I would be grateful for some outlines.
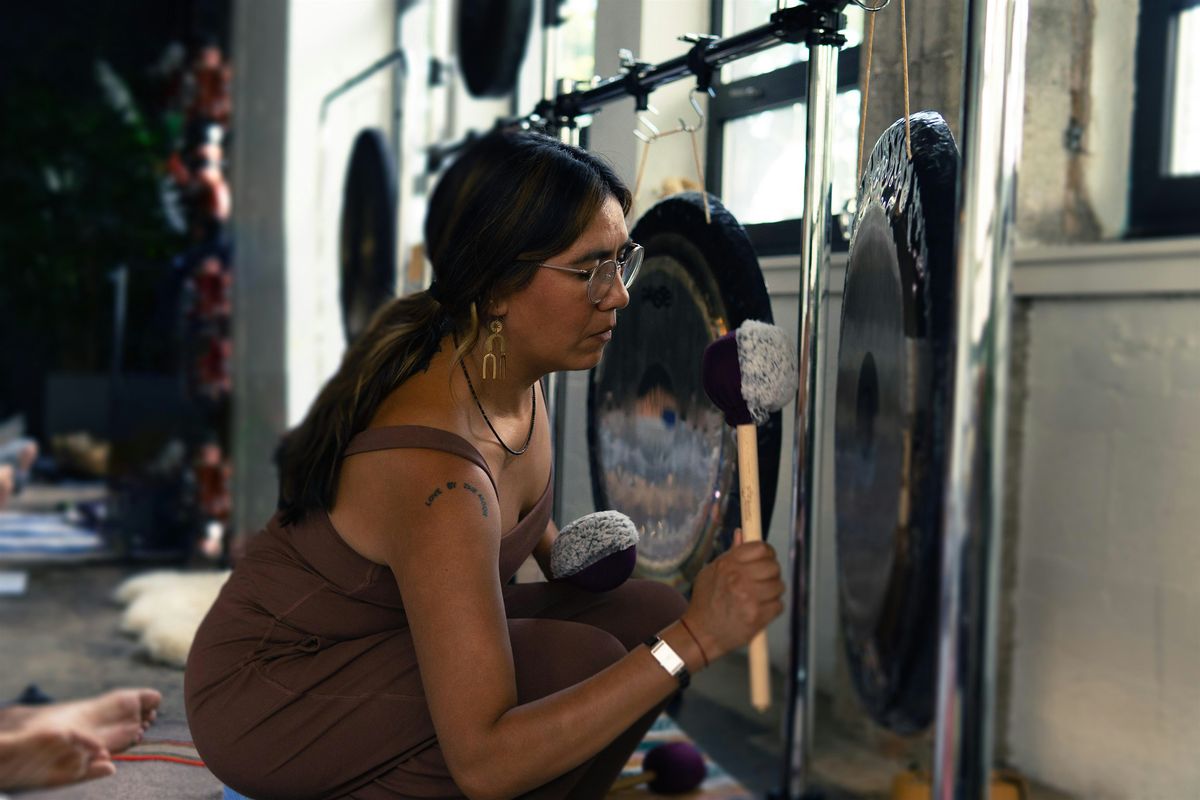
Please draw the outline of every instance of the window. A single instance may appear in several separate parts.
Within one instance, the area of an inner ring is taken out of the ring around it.
[[[564,21],[559,29],[560,33],[558,75],[563,78],[568,78],[578,81],[590,81],[594,75],[594,46],[597,0],[567,0],[561,4],[560,12]]]
[[[709,115],[712,127],[708,142],[708,186],[742,222],[760,255],[798,252],[801,247],[806,126],[807,46],[783,44],[722,67],[716,98],[711,101]],[[846,44],[838,55],[838,94],[833,113],[834,134],[832,203],[835,214],[857,194],[856,169],[860,94],[858,89],[859,53],[864,12],[853,6],[847,8]],[[726,36],[765,24],[776,7],[776,0],[713,0],[713,28]],[[834,248],[847,246],[840,236],[834,235]]]
[[[1133,236],[1175,235],[1200,232],[1200,120],[1200,0],[1142,0],[1139,21],[1129,234]]]

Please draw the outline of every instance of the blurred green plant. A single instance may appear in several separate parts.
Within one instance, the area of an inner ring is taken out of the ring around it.
[[[144,266],[159,264],[165,272],[170,259],[184,248],[184,238],[168,225],[161,200],[162,166],[167,150],[166,133],[148,124],[138,111],[131,91],[106,61],[96,59],[89,80],[83,78],[75,91],[65,91],[62,84],[26,72],[0,94],[4,149],[0,162],[0,309],[7,330],[19,332],[55,369],[101,371],[108,369],[111,356],[113,288],[109,275],[117,265]],[[128,306],[132,312],[153,299],[136,297],[154,290],[136,285]]]

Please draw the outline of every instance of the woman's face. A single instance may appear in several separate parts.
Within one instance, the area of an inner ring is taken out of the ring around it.
[[[628,305],[630,296],[618,277],[604,297],[597,303],[590,302],[587,295],[587,278],[570,272],[539,268],[530,284],[496,305],[495,312],[503,317],[510,368],[518,365],[526,377],[536,377],[553,371],[589,369],[598,363],[616,325],[616,311]],[[609,197],[583,233],[568,249],[547,259],[545,263],[591,270],[601,261],[615,258],[630,240],[621,205],[615,198]]]

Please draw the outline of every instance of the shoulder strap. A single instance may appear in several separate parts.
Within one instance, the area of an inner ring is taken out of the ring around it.
[[[343,454],[343,458],[356,454],[387,449],[427,449],[445,451],[478,465],[488,477],[498,497],[499,491],[495,479],[485,459],[473,445],[459,435],[441,429],[418,425],[399,425],[364,429],[353,437]]]

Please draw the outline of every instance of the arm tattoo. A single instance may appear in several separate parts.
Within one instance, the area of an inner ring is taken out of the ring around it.
[[[454,481],[449,481],[444,484],[446,492],[457,490],[461,490],[466,491],[476,496],[480,503],[481,515],[485,518],[489,516],[489,508],[486,500],[482,493],[473,485],[466,482],[458,483]],[[436,499],[444,494],[442,487],[436,487],[431,493],[425,502],[427,507],[432,505]]]

